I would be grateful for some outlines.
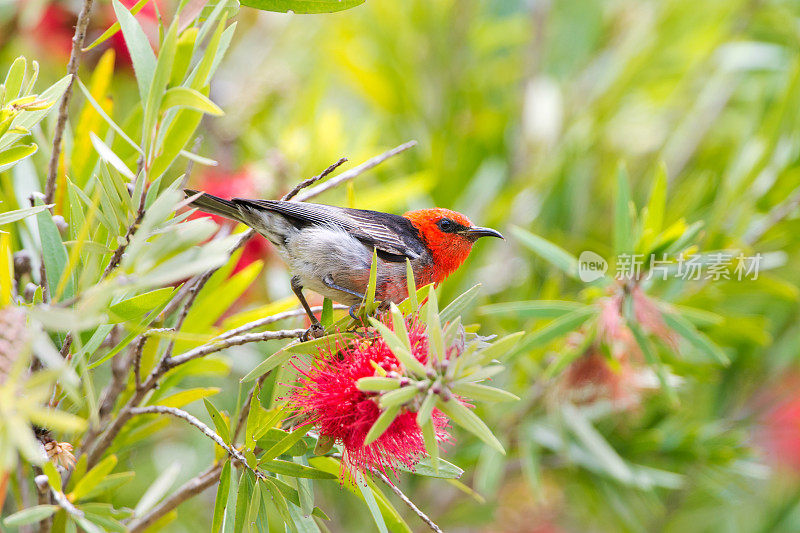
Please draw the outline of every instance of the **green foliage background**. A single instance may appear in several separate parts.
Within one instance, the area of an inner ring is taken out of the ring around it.
[[[592,292],[532,252],[512,227],[524,228],[577,255],[587,249],[610,259],[619,161],[626,165],[635,205],[645,205],[662,162],[668,185],[664,226],[683,219],[704,224],[694,243],[703,251],[733,249],[767,257],[759,280],[700,282],[653,287],[658,299],[714,314],[700,327],[732,360],[726,367],[686,349],[680,357],[660,349],[664,365],[683,379],[673,404],[663,390],[648,394],[632,413],[603,408],[579,416],[593,424],[590,439],[563,420],[578,416],[554,394],[558,379],[544,374],[551,358],[568,352],[563,337],[517,354],[494,383],[522,397],[520,402],[477,409],[509,451],[505,458],[462,431],[444,456],[465,470],[462,481],[474,494],[440,480],[405,476],[400,485],[445,531],[760,531],[792,531],[800,528],[800,493],[797,475],[767,462],[760,448],[765,393],[780,388],[796,370],[800,344],[798,321],[799,262],[800,112],[800,7],[792,1],[697,0],[407,1],[370,0],[355,8],[328,15],[285,15],[240,8],[232,44],[210,85],[209,97],[226,115],[205,117],[198,130],[202,140],[190,150],[218,161],[223,172],[247,172],[263,197],[276,197],[345,154],[353,165],[411,138],[420,145],[344,187],[325,194],[319,202],[398,212],[434,204],[455,209],[510,236],[506,242],[480,242],[463,268],[443,284],[440,300],[446,303],[479,281],[481,298],[463,317],[487,334],[539,331],[551,319],[522,312],[493,312],[489,304],[533,300],[592,301]],[[131,507],[166,465],[179,464],[175,485],[208,466],[214,454],[206,439],[173,423],[135,446],[136,476],[113,495],[115,505]],[[43,55],[12,1],[0,5],[0,72],[20,54],[39,61],[41,89],[63,77],[65,59]],[[224,352],[212,377],[199,372],[180,387],[219,387],[215,405],[234,411],[239,379],[263,359],[264,350],[249,346]],[[334,532],[373,528],[367,508],[332,482],[317,496]],[[254,309],[290,295],[280,260],[270,255],[263,270],[252,269],[252,291],[239,309]],[[3,208],[17,207],[13,189],[23,171],[43,182],[55,112],[44,120],[39,151],[12,172],[0,173]],[[110,89],[114,119],[124,125],[140,96],[130,71],[118,65]],[[214,490],[183,503],[168,531],[207,530]],[[640,478],[615,475],[619,459],[624,468],[642,467]],[[423,526],[403,505],[393,501],[415,531]],[[136,161],[117,138],[113,147],[127,161]],[[193,178],[197,184],[204,169],[195,163]],[[92,71],[83,67],[80,78],[87,84]]]

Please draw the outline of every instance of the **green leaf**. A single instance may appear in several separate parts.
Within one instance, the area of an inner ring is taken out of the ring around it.
[[[352,8],[361,4],[366,0],[240,0],[242,6],[250,7],[261,10],[279,12],[285,13],[290,12],[301,14],[331,13]]]
[[[236,500],[235,510],[234,527],[233,529],[235,533],[239,533],[243,531],[244,524],[246,516],[247,505],[252,496],[253,484],[251,479],[252,475],[249,470],[245,470],[240,477]]]
[[[283,521],[291,527],[294,524],[285,498],[278,487],[273,481],[274,480],[268,478],[261,481],[270,493],[272,495],[273,501]]]
[[[288,450],[296,443],[306,435],[311,428],[311,425],[305,425],[297,428],[279,441],[273,446],[264,452],[263,456],[259,459],[259,463],[266,461],[272,460]]]
[[[8,527],[16,527],[39,522],[53,515],[60,507],[56,505],[37,505],[32,507],[22,510],[7,517],[3,520],[3,524]]]
[[[316,355],[321,350],[328,352],[336,351],[337,346],[345,345],[348,340],[359,338],[355,333],[336,333],[338,334],[328,335],[324,337],[305,342],[288,345],[283,349],[289,352],[299,354],[311,354]]]
[[[458,479],[463,475],[464,470],[453,464],[445,460],[440,458],[436,461],[432,460],[431,457],[425,457],[414,465],[411,469],[401,464],[397,465],[397,469],[423,476],[444,479]]]
[[[368,313],[374,307],[377,284],[377,249],[373,249],[373,255],[372,255],[370,271],[367,288],[365,295],[365,306]]]
[[[82,477],[76,484],[70,495],[73,500],[78,501],[85,497],[93,489],[113,470],[117,463],[117,457],[113,454],[104,459]]]
[[[5,102],[9,102],[14,100],[21,96],[20,92],[22,88],[26,71],[27,63],[25,57],[19,56],[14,61],[9,69],[3,85],[5,88]],[[0,105],[2,105],[4,101],[0,101]]]
[[[439,444],[437,440],[436,430],[433,419],[428,418],[425,423],[421,425],[421,430],[426,451],[427,451],[429,456],[427,459],[431,461],[433,465],[433,472],[437,475],[440,464],[440,457]]]
[[[485,305],[478,310],[478,313],[483,315],[500,314],[508,314],[523,318],[557,318],[577,309],[583,308],[585,306],[577,302],[570,301],[550,300],[532,300],[528,301],[507,302]]]
[[[597,314],[597,309],[593,306],[585,306],[575,311],[573,311],[551,322],[531,335],[519,346],[515,349],[515,353],[521,353],[544,345],[555,339],[564,336],[569,332],[575,330],[589,319]]]
[[[605,439],[586,418],[581,411],[570,404],[563,404],[561,408],[563,413],[563,420],[589,453],[596,459],[601,468],[617,479],[627,482],[633,481],[633,473],[628,465]]]
[[[386,525],[382,514],[379,508],[374,494],[371,488],[366,483],[361,472],[357,472],[355,478],[355,482],[360,491],[372,517],[376,524],[377,528],[380,533],[388,533],[388,529]]]
[[[320,456],[325,455],[330,452],[335,444],[336,440],[335,438],[325,435],[320,435],[315,446],[313,451],[315,455]]]
[[[730,364],[730,360],[723,350],[715,344],[706,336],[700,332],[687,320],[676,313],[664,312],[662,314],[664,321],[668,327],[676,332],[685,339],[697,349],[722,365],[726,365]]]
[[[384,409],[378,418],[373,424],[366,436],[364,441],[363,446],[368,446],[381,436],[391,424],[399,413],[400,409],[399,405]]]
[[[68,259],[67,251],[51,215],[48,211],[42,211],[37,214],[37,221],[48,284],[51,295],[55,300],[55,292],[67,265]],[[71,275],[60,295],[65,299],[71,299],[74,295],[74,279]]]
[[[230,435],[228,426],[224,418],[214,405],[208,400],[204,398],[204,403],[207,411],[213,422],[217,432],[226,444],[230,444]]]
[[[142,101],[147,101],[149,90],[156,68],[156,58],[146,35],[133,15],[117,0],[112,0],[114,10],[120,25],[128,51],[130,55],[136,77],[140,95]]]
[[[31,131],[33,127],[41,121],[53,108],[52,104],[59,100],[65,91],[72,77],[71,75],[66,75],[39,95],[37,99],[45,103],[41,109],[19,113],[13,120],[10,127],[19,131],[17,134],[10,131],[0,137],[0,151],[10,146],[27,134],[21,132]]]
[[[153,400],[154,404],[169,407],[180,408],[193,402],[215,395],[222,390],[218,387],[204,387],[202,388],[196,388],[178,392],[169,396],[157,400]]]
[[[240,383],[246,383],[257,379],[262,375],[272,370],[292,358],[295,354],[287,349],[289,347],[286,347],[276,352],[263,361],[247,374],[241,378]]]
[[[451,388],[453,392],[462,397],[468,398],[472,400],[494,402],[517,401],[521,398],[509,392],[477,383],[461,382],[463,383],[454,383]]]
[[[62,482],[61,477],[57,470],[52,462],[48,461],[43,464],[43,471],[47,477],[50,485],[54,490],[58,492],[62,492]]]
[[[38,149],[38,144],[32,143],[28,145],[24,144],[17,145],[4,151],[0,152],[0,172],[4,171],[20,161],[36,153]]]
[[[113,151],[113,150],[104,143],[95,133],[90,131],[89,134],[91,142],[97,152],[102,159],[112,166],[124,176],[132,181],[135,180],[135,175]]]
[[[147,489],[136,504],[134,511],[136,516],[141,516],[155,506],[168,492],[175,481],[181,467],[179,463],[173,462],[161,471],[158,476]]]
[[[0,225],[8,224],[25,218],[32,215],[40,213],[53,206],[53,204],[48,205],[41,205],[0,213]]]
[[[117,33],[120,29],[120,22],[116,22],[104,32],[88,46],[83,49],[84,52],[88,51],[101,44]],[[132,15],[136,15],[150,0],[139,0],[131,7],[130,12]]]
[[[181,107],[193,109],[215,116],[220,116],[224,114],[223,110],[220,108],[206,96],[196,90],[186,87],[173,87],[166,91],[160,108],[164,112],[175,107]]]
[[[221,528],[228,499],[231,483],[231,470],[230,461],[226,460],[225,464],[223,465],[219,482],[216,495],[211,529],[212,533],[219,533]]]
[[[511,352],[515,347],[524,334],[524,332],[517,332],[501,338],[495,341],[488,347],[480,351],[480,359],[478,360],[479,364],[487,364],[495,359],[501,359],[507,354]]]
[[[446,353],[442,331],[442,323],[438,308],[438,302],[434,286],[430,284],[428,294],[428,300],[426,306],[426,315],[427,331],[430,342],[430,346],[433,350],[434,355],[441,361],[446,355]]]
[[[126,321],[139,321],[148,313],[162,305],[171,298],[176,289],[171,288],[162,288],[134,296],[123,300],[109,307],[110,312]]]
[[[670,384],[665,369],[652,344],[646,336],[639,325],[632,321],[628,321],[628,326],[632,333],[648,364],[654,368],[662,389],[666,393],[668,398],[673,405],[677,405],[678,401],[674,388]]]
[[[430,388],[417,413],[417,423],[421,426],[426,425],[430,419],[433,410],[437,401],[438,395],[433,394]]]
[[[447,323],[453,321],[456,317],[460,315],[476,300],[481,288],[481,283],[475,285],[460,295],[442,310],[439,315],[442,322]]]
[[[245,521],[245,526],[248,531],[255,531],[261,502],[261,487],[260,483],[256,482],[253,488],[253,491],[248,504]]]
[[[426,373],[426,367],[421,363],[407,350],[405,345],[397,336],[394,332],[381,322],[370,316],[369,321],[380,333],[387,345],[400,363],[410,371],[420,376],[424,376]]]
[[[33,408],[28,411],[29,415],[31,421],[39,425],[56,431],[71,432],[76,432],[83,431],[86,427],[86,421],[74,414],[64,411],[44,407],[46,408]]]
[[[472,433],[487,444],[501,453],[505,455],[505,450],[500,442],[493,434],[483,421],[468,408],[456,400],[442,401],[437,402],[437,407],[455,423],[468,431]]]
[[[539,256],[568,275],[573,278],[578,279],[578,260],[571,254],[565,250],[551,242],[520,227],[512,226],[511,231],[520,242]]]
[[[360,378],[356,383],[357,388],[362,391],[369,392],[381,392],[394,390],[399,388],[400,386],[399,380],[395,378],[379,377],[366,377],[364,378]]]
[[[333,324],[333,302],[328,298],[324,298],[323,303],[323,307],[320,319],[320,322],[326,330]]]
[[[416,387],[412,386],[406,386],[386,393],[381,396],[379,404],[382,409],[385,409],[398,406],[402,406],[410,401],[417,395],[418,391]]]
[[[624,164],[620,163],[617,172],[617,194],[615,206],[614,221],[614,243],[617,256],[633,253],[634,249],[633,235],[634,233],[634,222],[632,214],[632,204],[630,188],[627,172]]]
[[[419,306],[417,298],[417,291],[413,268],[410,259],[406,257],[406,278],[408,294],[408,300],[411,308],[411,312],[415,313]]]
[[[312,467],[300,465],[289,461],[280,460],[276,460],[267,461],[262,465],[265,470],[275,473],[295,477],[313,479],[335,479],[337,476],[328,472],[323,471]]]
[[[666,165],[661,161],[657,168],[646,210],[646,214],[643,221],[643,229],[645,233],[649,233],[654,237],[660,233],[663,227],[663,222],[666,205],[667,177]]]

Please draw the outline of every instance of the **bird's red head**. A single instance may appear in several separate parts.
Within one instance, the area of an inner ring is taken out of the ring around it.
[[[491,236],[503,238],[501,234],[493,229],[474,226],[470,220],[463,214],[442,208],[430,208],[407,212],[403,216],[408,219],[419,232],[421,237],[430,250],[433,261],[432,281],[437,283],[442,281],[460,266],[467,258],[475,241],[479,238],[485,236]]]

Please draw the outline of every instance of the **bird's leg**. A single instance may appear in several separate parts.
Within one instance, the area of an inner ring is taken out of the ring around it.
[[[365,295],[339,285],[334,282],[331,275],[329,274],[323,277],[322,281],[327,287],[347,293],[363,301],[365,297]],[[360,319],[356,313],[361,304],[360,302],[349,307],[349,314],[354,321],[358,322]]]
[[[324,329],[314,314],[309,305],[302,292],[303,287],[298,276],[293,276],[290,283],[291,287],[307,314],[311,322],[311,326],[305,333],[301,339],[304,341],[321,337],[324,333]]]

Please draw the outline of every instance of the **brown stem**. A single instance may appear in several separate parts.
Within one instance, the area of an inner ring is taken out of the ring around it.
[[[431,530],[438,533],[442,533],[441,528],[436,523],[414,504],[408,496],[407,496],[395,485],[391,481],[385,474],[373,468],[372,473],[381,480],[421,519],[428,525]]]
[[[199,494],[217,482],[221,473],[222,467],[222,462],[211,467],[185,483],[167,498],[160,502],[142,517],[128,524],[128,530],[132,533],[137,533],[145,530],[159,519],[177,507],[185,501]]]
[[[280,199],[284,201],[287,201],[297,195],[301,190],[310,186],[328,175],[339,166],[346,162],[347,158],[343,157],[331,165],[318,175],[301,182]]]
[[[54,136],[53,147],[49,164],[45,192],[45,204],[51,204],[54,197],[58,165],[63,135],[66,125],[73,86],[76,77],[83,45],[89,21],[93,0],[83,0],[76,24],[75,32],[72,39],[72,47],[67,69],[70,79],[60,104]]]
[[[417,141],[413,140],[396,147],[370,159],[367,161],[335,177],[324,183],[309,189],[302,193],[297,195],[296,201],[305,201],[356,177],[386,160],[406,150],[416,146]]]

